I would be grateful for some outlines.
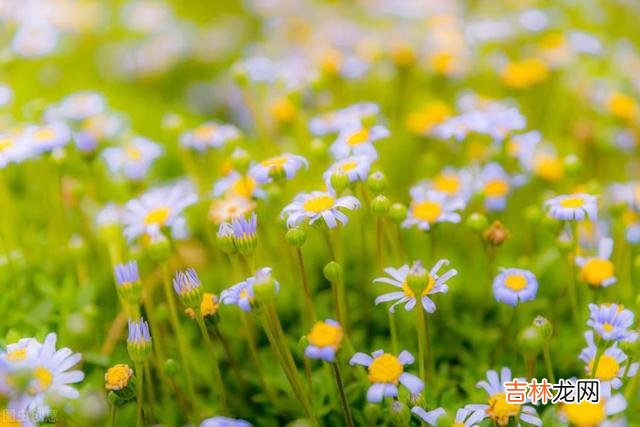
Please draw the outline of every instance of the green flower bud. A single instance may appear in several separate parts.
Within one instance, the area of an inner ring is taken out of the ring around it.
[[[345,173],[335,172],[331,174],[330,181],[331,186],[337,194],[341,193],[347,188],[350,183],[349,177]]]
[[[176,272],[173,282],[173,286],[176,293],[182,304],[187,308],[195,309],[199,308],[202,301],[202,289],[200,280],[193,269],[187,269],[188,270]]]
[[[367,184],[369,189],[375,194],[379,194],[383,192],[387,187],[387,178],[381,171],[377,171],[370,174],[367,180]]]
[[[153,236],[149,236],[149,240],[146,244],[146,248],[148,251],[149,255],[153,260],[157,262],[161,262],[165,260],[170,257],[171,251],[171,247],[169,239],[162,233],[159,233]]]
[[[564,253],[567,253],[573,250],[573,244],[572,239],[563,233],[556,239],[556,244],[559,250]]]
[[[367,403],[363,410],[363,414],[367,425],[380,425],[380,421],[382,417],[383,413],[380,405],[373,404],[371,403]]]
[[[386,216],[389,212],[390,207],[391,203],[387,197],[381,194],[379,194],[372,200],[371,204],[371,208],[373,213],[378,216]]]
[[[258,271],[255,276],[255,281],[253,286],[253,290],[256,301],[262,303],[274,300],[278,290],[278,282],[272,277],[270,268],[263,268]]]
[[[136,394],[136,381],[133,370],[127,364],[118,364],[109,368],[105,374],[105,388],[115,395],[119,398],[115,403],[123,404],[134,399]]]
[[[327,152],[327,148],[325,142],[321,139],[315,138],[317,139],[312,140],[310,144],[310,152],[311,156],[317,159],[321,159],[325,157]]]
[[[538,329],[539,333],[540,333],[544,340],[548,342],[551,338],[553,334],[553,329],[552,325],[550,321],[541,315],[537,315],[533,322],[533,326]]]
[[[180,367],[178,363],[173,359],[167,359],[164,364],[163,367],[163,371],[165,375],[171,378],[175,377],[178,373],[180,371]]]
[[[85,240],[80,235],[75,234],[71,238],[68,245],[71,255],[75,258],[81,258],[86,255],[87,251],[87,246]]]
[[[231,224],[225,222],[225,223],[220,224],[216,237],[217,242],[221,251],[227,254],[232,254],[236,253],[237,249],[236,247],[235,238]]]
[[[399,427],[403,427],[408,425],[411,418],[411,413],[409,407],[405,404],[399,401],[394,401],[391,406],[390,414],[390,418],[391,424]]]
[[[248,169],[250,164],[251,158],[248,152],[241,148],[236,148],[233,152],[231,156],[231,162],[235,170],[244,175]]]
[[[324,266],[323,272],[324,276],[329,282],[334,283],[338,282],[342,280],[343,271],[341,265],[334,261],[331,261]]]
[[[574,176],[580,173],[583,167],[581,159],[575,154],[570,154],[565,156],[563,160],[563,164],[565,173],[569,176]]]
[[[437,418],[436,423],[436,427],[451,427],[454,425],[454,421],[448,413],[446,413]]]
[[[287,231],[285,236],[288,243],[296,247],[302,247],[306,240],[307,235],[304,229],[300,227],[295,227],[288,230]]]
[[[417,261],[413,263],[413,264],[407,276],[407,284],[412,291],[413,291],[415,295],[421,295],[422,293],[429,285],[430,280],[433,280],[429,274],[429,273],[423,266],[421,261]]]
[[[471,213],[467,218],[465,223],[467,227],[471,230],[475,232],[481,232],[485,230],[488,226],[488,220],[486,216],[480,213]]]
[[[117,242],[121,240],[122,236],[122,230],[121,226],[117,223],[106,223],[98,226],[97,230],[100,237],[103,242]]]
[[[541,349],[545,341],[543,336],[540,330],[533,326],[528,326],[523,329],[518,333],[517,340],[520,349],[526,354],[536,355]]]
[[[398,223],[402,222],[407,216],[407,210],[406,206],[401,203],[393,203],[389,209],[389,217],[394,221]]]

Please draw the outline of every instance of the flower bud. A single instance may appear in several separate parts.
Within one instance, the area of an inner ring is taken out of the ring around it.
[[[87,247],[86,242],[79,234],[74,234],[71,238],[68,245],[69,250],[72,256],[77,259],[85,256],[87,252]]]
[[[250,218],[248,219],[244,217],[239,218],[235,218],[232,220],[232,224],[235,246],[240,254],[245,255],[251,255],[257,246],[257,217],[255,213],[252,213]]]
[[[391,406],[390,414],[390,418],[391,424],[399,427],[403,427],[408,425],[411,418],[411,413],[407,405],[399,401],[394,401]]]
[[[226,254],[234,254],[237,250],[235,243],[235,239],[232,225],[224,221],[219,227],[216,235],[216,239],[219,246],[222,252]]]
[[[184,271],[177,271],[173,281],[173,286],[175,291],[181,302],[185,307],[193,309],[199,308],[202,300],[202,294],[201,283],[196,273],[193,269],[190,268]]]
[[[371,204],[371,208],[373,213],[378,216],[386,216],[389,212],[390,207],[391,203],[387,197],[381,194],[379,194],[372,200]]]
[[[175,377],[179,371],[180,367],[178,363],[173,359],[167,359],[164,364],[163,367],[163,371],[165,375],[171,378]]]
[[[256,300],[261,303],[274,300],[279,288],[278,282],[272,277],[271,270],[270,268],[263,268],[258,271],[254,277],[255,281],[253,285],[253,290]]]
[[[231,156],[231,162],[235,170],[242,174],[246,173],[250,164],[251,159],[249,153],[245,150],[241,148],[236,148],[233,152]]]
[[[387,178],[381,171],[377,171],[370,174],[367,180],[367,184],[369,189],[375,194],[379,194],[383,192],[387,187]]]
[[[341,281],[343,272],[341,265],[335,261],[331,261],[324,266],[323,272],[324,276],[329,282],[334,283]]]
[[[500,221],[494,221],[494,223],[485,231],[484,236],[489,243],[494,246],[499,246],[508,238],[509,234],[508,230],[504,227]]]
[[[393,203],[389,209],[389,217],[394,221],[398,223],[402,222],[407,216],[407,210],[406,206],[401,203]]]
[[[158,233],[151,236],[148,236],[148,240],[146,242],[146,248],[148,251],[149,255],[153,260],[157,262],[161,262],[165,260],[170,256],[171,252],[171,247],[169,239],[162,233]]]
[[[306,233],[303,228],[299,227],[295,227],[288,230],[287,231],[285,236],[288,243],[296,247],[302,247],[306,240]]]
[[[574,176],[580,173],[582,169],[582,162],[580,158],[575,154],[569,154],[563,158],[563,163],[565,174],[569,176]]]
[[[488,226],[488,220],[486,216],[480,213],[471,213],[468,217],[465,223],[467,227],[471,230],[475,232],[481,232],[485,230]]]
[[[413,291],[415,295],[421,295],[422,293],[427,287],[431,278],[428,271],[424,267],[421,261],[415,261],[412,266],[407,276],[407,284],[412,291]]]
[[[141,318],[135,321],[129,320],[128,325],[129,332],[127,340],[127,348],[130,358],[136,363],[144,363],[148,358],[152,349],[152,343],[148,325],[146,321]]]
[[[553,334],[553,329],[552,325],[550,321],[544,317],[539,314],[533,321],[533,327],[537,328],[544,340],[548,342],[551,338]]]
[[[112,391],[119,399],[115,402],[118,403],[123,404],[135,398],[135,379],[133,370],[126,364],[116,364],[108,369],[105,375],[105,389]]]
[[[540,330],[533,326],[528,326],[523,329],[518,333],[517,340],[519,346],[523,353],[528,354],[534,355],[538,353],[542,347],[544,343],[544,338]]]
[[[331,186],[337,194],[342,193],[348,186],[350,182],[349,177],[345,173],[339,172],[335,172],[331,174],[330,181]]]
[[[138,266],[136,261],[131,261],[126,264],[119,264],[114,267],[114,276],[115,274],[118,295],[125,301],[133,305],[137,305],[139,303],[142,291],[142,287],[138,270]]]

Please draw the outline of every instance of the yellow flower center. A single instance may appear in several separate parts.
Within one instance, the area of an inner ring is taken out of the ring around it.
[[[292,121],[296,114],[296,109],[294,103],[290,100],[286,98],[282,98],[274,101],[270,106],[270,110],[273,117],[278,121],[282,123],[287,123]]]
[[[561,406],[561,410],[565,415],[571,424],[577,427],[592,427],[600,425],[602,421],[604,421],[606,414],[603,400],[599,403],[592,403],[587,401],[583,401],[579,403],[564,404]]]
[[[108,390],[120,390],[127,386],[132,375],[132,372],[129,366],[125,364],[118,364],[108,369],[105,375],[105,388]]]
[[[562,162],[558,159],[552,156],[546,155],[541,155],[536,158],[534,167],[535,173],[542,178],[548,181],[552,182],[556,182],[563,178],[564,170]]]
[[[311,345],[319,347],[326,347],[328,346],[337,349],[341,342],[343,335],[342,327],[332,325],[321,321],[315,323],[311,330],[307,336],[307,340]]]
[[[604,354],[603,353],[600,357],[595,375],[598,380],[603,381],[610,381],[617,377],[620,370],[620,366],[614,357]],[[588,365],[588,369],[591,373],[594,363],[593,358]]]
[[[622,218],[623,223],[627,226],[629,226],[637,223],[640,222],[640,218],[637,213],[632,210],[628,210],[623,213]]]
[[[508,288],[514,291],[519,291],[523,289],[527,286],[527,281],[525,276],[521,274],[511,274],[506,277],[504,281],[504,285]]]
[[[303,208],[307,211],[315,213],[319,213],[329,209],[334,206],[335,198],[328,194],[324,194],[308,200],[303,204]]]
[[[206,124],[202,125],[195,129],[194,134],[198,140],[206,140],[210,139],[214,136],[217,131],[218,127],[216,124],[210,124]]]
[[[19,427],[23,425],[23,423],[14,417],[15,411],[7,409],[2,409],[0,412],[0,427]]]
[[[464,423],[460,422],[457,422],[453,423],[451,427],[466,427]]]
[[[343,57],[341,53],[337,50],[328,50],[322,57],[320,66],[323,72],[327,74],[334,75],[338,73],[342,65],[343,61]]]
[[[171,212],[168,207],[159,207],[148,212],[144,218],[143,222],[145,226],[156,225],[161,227],[165,224],[169,217]]]
[[[14,141],[12,138],[8,138],[4,137],[6,138],[0,138],[0,151],[2,151],[13,146],[14,145]]]
[[[503,179],[499,178],[488,181],[484,187],[484,192],[487,197],[503,197],[508,193],[510,188],[508,183]]]
[[[607,332],[611,332],[613,329],[613,325],[609,323],[604,323],[603,325],[603,329]]]
[[[445,75],[449,75],[454,69],[455,61],[455,57],[453,53],[445,51],[441,51],[434,54],[429,57],[429,62],[437,74]]]
[[[44,142],[48,141],[54,138],[56,134],[54,130],[50,128],[41,128],[34,132],[34,136],[37,141]]]
[[[347,139],[347,144],[350,146],[357,146],[367,142],[370,136],[370,132],[368,128],[361,128],[361,129],[351,134]]]
[[[546,80],[548,73],[547,66],[541,61],[535,58],[531,58],[518,62],[513,62],[507,65],[502,74],[502,78],[505,84],[512,87],[519,88],[528,87]]]
[[[633,98],[624,94],[616,92],[610,96],[607,102],[607,107],[611,113],[615,116],[625,120],[633,120],[638,114],[638,106]]]
[[[491,396],[488,402],[490,408],[487,408],[487,412],[490,418],[500,426],[505,426],[509,423],[509,418],[517,416],[519,413],[521,405],[515,404],[507,403],[506,398],[506,393],[500,392]]]
[[[47,369],[39,365],[34,371],[34,377],[37,381],[39,391],[46,391],[51,385],[53,380],[53,376],[51,372]]]
[[[124,149],[126,155],[132,160],[136,161],[141,159],[142,157],[142,151],[137,148],[131,145],[127,145]]]
[[[443,122],[451,116],[451,109],[447,104],[441,101],[433,101],[422,108],[409,114],[407,117],[406,122],[407,127],[413,134],[421,134],[429,132],[433,127]]]
[[[449,194],[456,194],[460,189],[461,184],[458,176],[449,172],[448,174],[441,174],[436,177],[434,181],[434,186],[438,191]]]
[[[417,219],[430,223],[434,223],[439,218],[442,213],[442,206],[440,203],[432,201],[422,201],[414,204],[412,211],[413,216]]]
[[[286,163],[288,159],[286,156],[276,156],[278,157],[273,157],[262,161],[261,164],[266,168],[282,168]]]
[[[435,285],[436,281],[431,275],[428,279],[427,286],[421,291],[421,296],[427,296],[431,292]],[[406,297],[412,298],[416,297],[414,290],[410,288],[406,280],[402,284],[402,289]]]
[[[340,171],[344,173],[354,170],[358,165],[357,161],[350,160],[342,163],[339,167]]]
[[[561,207],[566,208],[576,209],[577,208],[581,208],[585,203],[584,199],[581,197],[568,197],[570,198],[566,198],[560,202]]]
[[[403,372],[403,366],[398,359],[398,358],[388,353],[384,353],[374,359],[368,368],[369,373],[368,377],[371,383],[384,383],[397,384],[401,375]]]
[[[252,297],[247,289],[242,289],[239,295],[239,298],[244,299],[248,299],[250,303],[254,301],[254,297]]]
[[[251,177],[247,176],[245,177],[241,177],[236,180],[231,187],[230,191],[234,194],[249,198],[253,195],[257,185],[255,180]]]
[[[26,348],[20,348],[7,353],[6,358],[7,360],[12,362],[23,361],[26,359]]]
[[[203,293],[203,299],[201,303],[201,311],[203,316],[207,316],[214,315],[218,310],[219,305],[216,298],[214,294],[210,293]]]
[[[588,260],[582,268],[580,272],[580,276],[583,281],[593,286],[599,286],[606,280],[614,276],[614,264],[610,261],[606,259],[596,258]]]

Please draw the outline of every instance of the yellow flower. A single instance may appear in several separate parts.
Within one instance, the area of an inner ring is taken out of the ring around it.
[[[126,364],[117,364],[110,368],[109,368],[105,374],[105,388],[108,390],[120,390],[124,388],[128,385],[130,380],[133,375],[133,370]]]
[[[505,67],[502,73],[502,80],[507,86],[515,88],[526,88],[542,82],[548,78],[548,69],[545,63],[536,58],[530,58],[517,62],[511,62]]]

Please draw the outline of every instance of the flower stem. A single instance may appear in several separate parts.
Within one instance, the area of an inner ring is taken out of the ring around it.
[[[269,384],[265,380],[258,354],[255,335],[255,326],[252,321],[251,317],[244,310],[241,315],[242,315],[243,326],[246,332],[248,345],[251,358],[256,370],[260,384],[271,402],[275,402],[275,397]]]
[[[308,315],[312,324],[316,319],[316,314],[309,285],[301,249],[300,246],[296,248],[297,259],[299,267],[302,280],[305,299]]]
[[[388,309],[387,311],[388,319],[391,339],[392,345],[392,349],[395,355],[396,354],[398,353],[398,344],[397,333],[396,320],[393,313],[391,313]]]
[[[143,420],[143,394],[144,374],[143,365],[140,363],[135,363],[135,369],[137,378],[136,379],[136,397],[137,407],[136,426],[141,427],[144,425]]]
[[[578,251],[578,223],[573,220],[572,227],[572,250],[569,261],[570,263],[570,270],[571,278],[569,286],[569,296],[573,318],[576,325],[579,321],[578,303],[577,292],[577,281],[575,263]]]
[[[282,368],[296,397],[302,406],[306,416],[309,418],[313,425],[318,425],[311,403],[310,398],[301,385],[297,369],[290,350],[286,343],[284,335],[274,303],[271,301],[264,306],[262,315],[263,325],[267,336],[279,359]]]
[[[427,377],[426,373],[425,364],[427,348],[427,335],[425,315],[423,310],[419,307],[415,307],[417,319],[416,326],[417,337],[418,339],[418,352],[419,372],[420,376],[425,384],[427,383]]]
[[[170,321],[178,342],[178,347],[183,367],[184,368],[187,391],[190,400],[194,405],[196,401],[195,395],[191,370],[187,356],[187,344],[184,339],[184,335],[181,330],[177,314],[177,311],[169,275],[169,270],[167,262],[164,262],[162,266],[163,274],[163,279],[165,298],[167,301],[169,308]]]
[[[227,411],[227,396],[218,361],[218,357],[205,325],[203,316],[200,307],[196,307],[196,321],[203,337],[208,351],[210,354],[210,358],[213,375],[214,386],[219,395],[219,399],[221,408],[221,412],[226,413]]]
[[[598,341],[597,345],[597,349],[596,354],[594,358],[594,362],[591,370],[590,375],[591,378],[595,378],[596,372],[597,374],[597,369],[602,355],[604,351],[604,346],[602,346]]]
[[[338,364],[335,362],[331,363],[333,370],[334,375],[338,389],[346,424],[348,427],[352,427],[354,426],[348,402],[346,397],[340,372]]]
[[[115,404],[113,404],[111,405],[110,416],[110,423],[111,427],[116,427],[116,418],[117,408]]]
[[[551,383],[555,383],[555,377],[553,368],[552,361],[550,354],[549,345],[548,343],[545,343],[543,347],[543,357],[548,378]]]

